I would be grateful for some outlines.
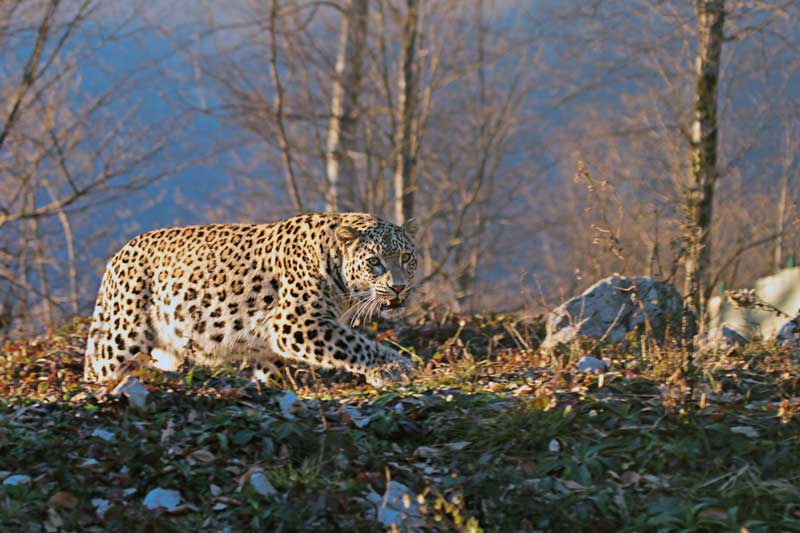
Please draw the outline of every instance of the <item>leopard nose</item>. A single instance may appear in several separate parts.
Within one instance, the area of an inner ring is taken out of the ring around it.
[[[405,289],[406,285],[390,285],[390,288],[398,295]]]

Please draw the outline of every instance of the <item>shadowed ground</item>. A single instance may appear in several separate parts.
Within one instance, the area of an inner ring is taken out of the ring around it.
[[[542,326],[521,323],[507,316],[431,318],[418,328],[380,332],[379,336],[412,349],[422,370],[414,384],[376,391],[349,376],[294,374],[297,400],[283,388],[294,388],[288,380],[269,389],[248,384],[233,368],[191,369],[183,375],[141,371],[151,393],[146,411],[136,411],[120,399],[97,402],[80,384],[86,325],[81,321],[49,336],[3,347],[0,355],[0,478],[23,480],[0,486],[0,529],[7,531],[75,530],[108,531],[129,528],[146,531],[225,530],[384,530],[375,517],[390,481],[410,488],[407,512],[420,527],[441,531],[461,530],[644,531],[662,529],[774,531],[800,529],[800,430],[798,370],[789,353],[764,344],[711,361],[699,361],[690,374],[679,371],[686,354],[664,352],[647,360],[608,349],[601,355],[612,358],[612,371],[602,377],[548,369],[534,350]],[[156,487],[180,492],[181,501],[172,511],[147,509],[143,500]]]

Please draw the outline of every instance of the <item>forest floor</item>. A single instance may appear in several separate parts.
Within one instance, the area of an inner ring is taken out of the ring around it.
[[[630,345],[626,350],[608,348],[598,355],[611,359],[611,370],[604,375],[578,374],[570,364],[554,364],[536,352],[542,323],[495,315],[433,318],[416,327],[372,333],[408,349],[422,370],[412,383],[375,390],[358,377],[297,371],[292,379],[274,388],[257,387],[232,368],[194,369],[178,375],[145,371],[141,377],[150,392],[145,409],[136,409],[123,398],[97,400],[80,382],[87,323],[76,322],[48,335],[0,348],[0,531],[382,531],[394,520],[404,530],[453,531],[800,531],[800,365],[787,350],[765,344],[687,364],[686,353]]]

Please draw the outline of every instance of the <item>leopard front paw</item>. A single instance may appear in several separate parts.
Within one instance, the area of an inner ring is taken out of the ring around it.
[[[374,387],[380,387],[392,383],[408,383],[415,372],[415,369],[412,362],[407,358],[398,354],[392,354],[391,359],[386,363],[372,369],[366,373],[367,382]]]

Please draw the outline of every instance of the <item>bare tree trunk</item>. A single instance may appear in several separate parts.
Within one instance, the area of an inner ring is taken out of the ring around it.
[[[77,316],[79,311],[79,302],[77,264],[72,227],[67,214],[62,208],[57,213],[58,218],[63,230],[67,251],[69,286],[69,309],[73,316]]]
[[[54,323],[55,320],[52,306],[49,282],[46,270],[46,261],[44,247],[42,243],[38,218],[32,218],[30,221],[31,229],[37,274],[39,278],[41,293],[47,297],[42,299],[43,313],[43,320],[45,328],[50,328]]]
[[[724,35],[725,0],[696,0],[696,10],[698,22],[698,43],[696,59],[696,71],[694,105],[694,115],[691,131],[691,178],[686,195],[688,220],[685,237],[687,241],[685,263],[685,296],[688,306],[699,318],[702,332],[705,301],[710,287],[706,287],[710,253],[710,236],[713,211],[713,198],[717,176],[718,123],[717,118],[717,92],[720,70],[720,59]]]
[[[773,257],[773,270],[776,272],[782,269],[783,257],[784,236],[786,221],[786,205],[788,196],[789,172],[785,171],[781,177],[781,185],[777,219],[777,225],[776,232],[778,236],[775,241],[775,245]]]
[[[68,266],[69,290],[69,308],[72,315],[77,317],[79,310],[79,304],[77,264],[72,227],[67,214],[63,208],[57,208],[56,214],[62,227],[64,235],[67,254]],[[56,202],[57,198],[52,186],[47,180],[43,180],[44,187],[52,201]],[[48,292],[44,291],[44,295],[50,296]],[[64,171],[66,172],[67,167],[63,166]],[[67,177],[71,179],[71,177],[68,173]]]
[[[362,77],[363,57],[367,42],[367,28],[369,0],[350,0],[347,7],[347,14],[342,16],[340,39],[331,102],[331,114],[329,123],[326,159],[326,172],[328,183],[328,189],[326,201],[328,211],[353,210],[358,206],[358,184],[354,163],[349,153],[355,149],[357,137],[358,99]]]
[[[416,163],[415,128],[417,93],[418,89],[416,51],[419,14],[419,0],[407,0],[407,9],[403,32],[401,73],[398,86],[397,131],[395,138],[396,148],[396,163],[394,180],[395,192],[395,218],[398,225],[413,217],[416,182]]]
[[[300,213],[303,209],[302,201],[299,191],[293,165],[293,159],[290,145],[284,124],[284,93],[277,65],[277,31],[276,26],[278,15],[278,0],[273,0],[270,13],[270,56],[269,60],[271,76],[273,81],[275,94],[273,106],[278,133],[278,141],[281,152],[287,188],[295,210]]]
[[[785,139],[785,146],[783,155],[779,203],[778,208],[775,246],[773,254],[773,271],[779,271],[782,267],[784,261],[783,254],[787,219],[787,204],[789,200],[789,189],[791,181],[791,176],[800,144],[797,139],[795,130],[790,127],[787,127]]]

